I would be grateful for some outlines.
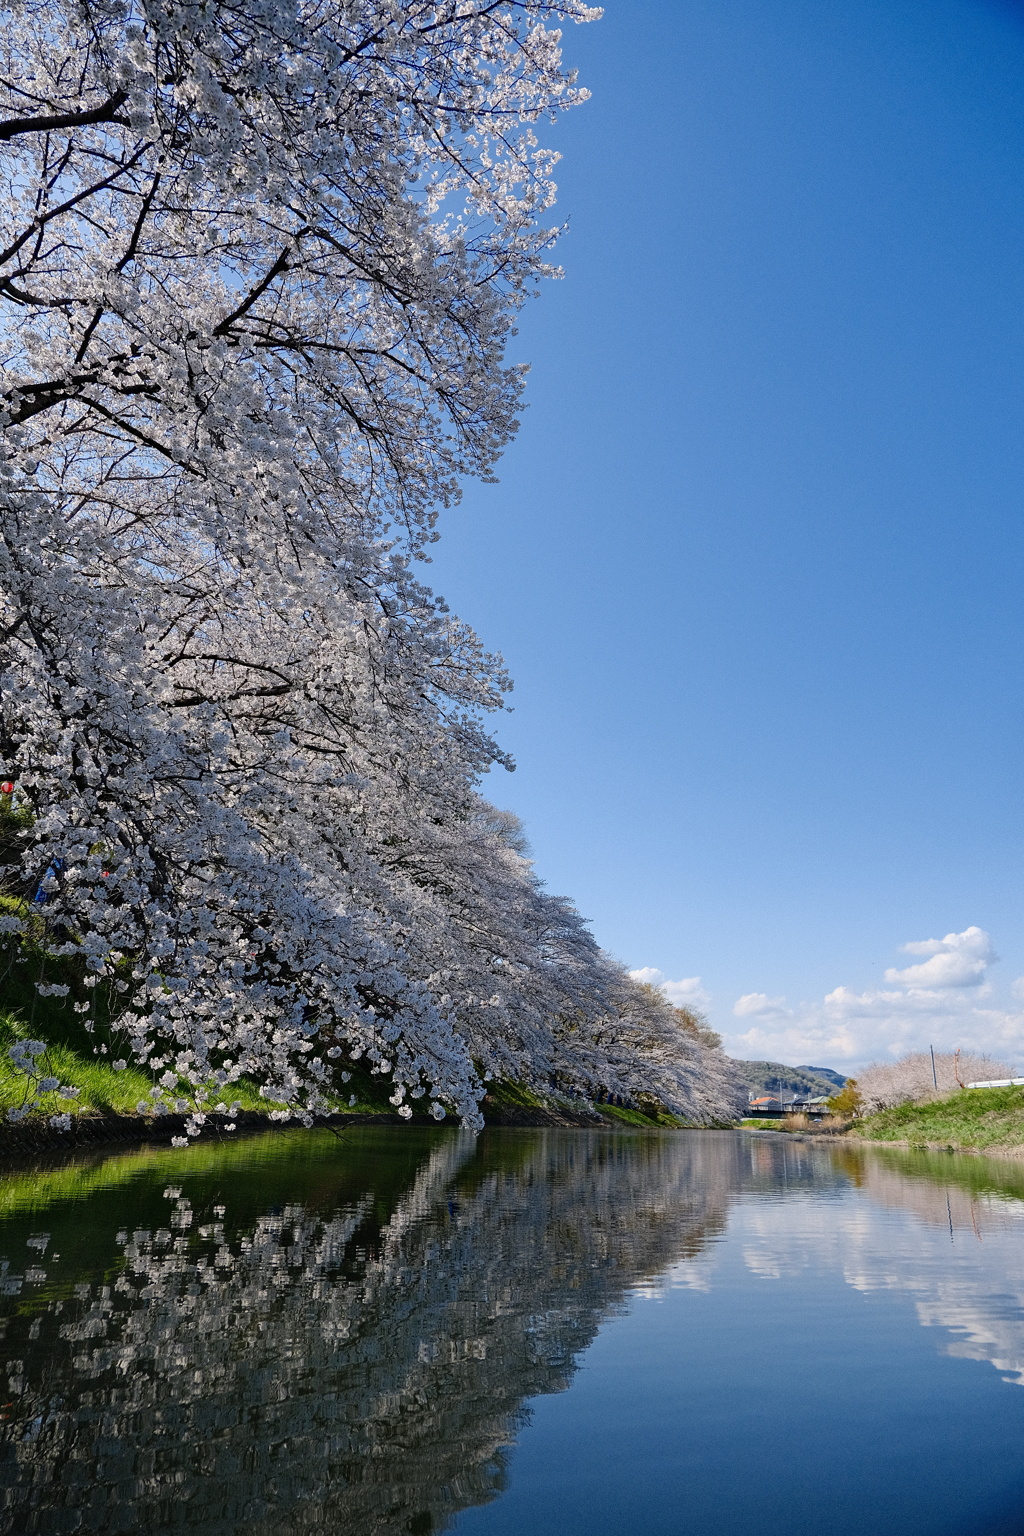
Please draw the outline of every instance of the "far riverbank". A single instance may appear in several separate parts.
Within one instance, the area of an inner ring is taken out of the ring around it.
[[[832,1140],[840,1139],[874,1144],[1024,1158],[1024,1087],[961,1089],[923,1103],[902,1105],[861,1118],[840,1131],[813,1130],[809,1127],[778,1124],[757,1127],[778,1133]]]

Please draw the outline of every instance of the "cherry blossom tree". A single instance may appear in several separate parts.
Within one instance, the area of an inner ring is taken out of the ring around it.
[[[1009,1079],[1015,1074],[1007,1064],[988,1055],[959,1051],[952,1052],[915,1052],[891,1062],[873,1062],[857,1074],[856,1087],[864,1113],[872,1113],[910,1103],[928,1102],[964,1087],[968,1082]]]
[[[482,724],[509,686],[500,663],[413,573],[465,476],[487,477],[516,427],[523,376],[504,356],[519,305],[550,268],[553,155],[539,147],[535,127],[585,96],[561,62],[559,25],[597,15],[578,0],[43,0],[16,0],[5,9],[0,76],[0,323],[4,356],[0,504],[0,763],[28,820],[11,880],[40,898],[52,950],[81,968],[83,1015],[98,984],[118,1000],[118,1031],[155,1078],[152,1108],[189,1104],[195,1129],[241,1075],[255,1076],[283,1114],[317,1114],[342,1060],[362,1059],[391,1076],[400,1113],[419,1095],[477,1125],[482,1073],[594,1084],[596,1064],[560,1046],[553,1019],[612,1019],[623,983],[571,907],[539,889],[514,828],[478,797],[479,775],[505,758]],[[14,906],[1,921],[14,932],[25,920]]]

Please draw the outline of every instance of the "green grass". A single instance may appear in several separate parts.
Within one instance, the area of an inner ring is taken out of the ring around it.
[[[1024,1146],[1024,1087],[993,1089],[959,1090],[943,1098],[922,1104],[906,1105],[865,1117],[856,1123],[853,1135],[873,1141],[902,1141],[914,1144],[935,1144],[960,1148],[986,1148]]]
[[[90,1002],[89,1020],[102,1038],[110,1032],[112,992],[108,980],[86,989],[84,962],[78,957],[55,956],[46,948],[47,934],[40,912],[19,898],[0,893],[0,914],[17,916],[25,923],[22,934],[0,936],[0,1009],[14,1014],[26,1024],[29,1037],[44,1039],[49,1043],[68,1045],[87,1057],[93,1044],[84,1019],[75,1009],[75,1003]],[[71,990],[68,997],[40,996],[36,984],[40,982],[64,984]]]
[[[574,1104],[554,1093],[545,1095],[522,1082],[504,1079],[491,1079],[486,1082],[486,1100],[483,1106],[485,1113],[503,1109],[518,1110],[538,1110],[579,1109],[578,1103]]]
[[[43,1094],[30,1113],[32,1119],[67,1111],[74,1116],[102,1113],[134,1114],[139,1100],[148,1094],[152,1082],[147,1075],[133,1068],[117,1071],[101,1060],[87,1057],[67,1045],[49,1042],[46,1054],[36,1060],[38,1075],[58,1077],[63,1086],[76,1087],[81,1091],[76,1099],[62,1099],[55,1092]],[[0,1015],[0,1113],[6,1119],[8,1111],[24,1104],[28,1082],[25,1074],[16,1070],[9,1054],[10,1048],[16,1039],[32,1037],[27,1025],[13,1013]],[[35,1038],[45,1039],[41,1031]]]
[[[486,1082],[487,1095],[501,1106],[532,1109],[548,1107],[548,1101],[526,1085],[518,1082],[501,1079],[494,1079]]]
[[[496,1107],[530,1109],[578,1109],[579,1105],[567,1100],[562,1100],[555,1094],[546,1097],[522,1083],[505,1080],[493,1080],[487,1084],[488,1099],[494,1102]],[[608,1104],[595,1103],[591,1107],[605,1118],[622,1124],[644,1128],[659,1126],[667,1128],[681,1128],[683,1122],[664,1111],[645,1111]]]
[[[56,1114],[69,1113],[73,1119],[111,1114],[137,1116],[139,1103],[148,1099],[153,1080],[146,1072],[132,1065],[116,1072],[108,1060],[60,1041],[61,1028],[49,1028],[50,1020],[37,1018],[33,1030],[18,1013],[0,1011],[0,1122],[8,1118],[8,1112],[25,1104],[27,1083],[25,1075],[15,1069],[8,1051],[16,1039],[37,1038],[47,1042],[47,1053],[36,1060],[38,1075],[58,1077],[62,1085],[80,1089],[77,1097],[68,1100],[53,1092],[41,1095],[28,1111],[27,1120],[40,1120]],[[390,1078],[355,1068],[339,1093],[326,1095],[331,1113],[356,1115],[393,1113]],[[546,1097],[522,1083],[496,1080],[487,1084],[488,1098],[497,1107],[513,1109],[547,1109],[560,1107],[557,1097]],[[605,1120],[640,1128],[680,1128],[685,1123],[663,1111],[649,1112],[607,1104],[593,1106]],[[261,1097],[255,1084],[243,1078],[222,1091],[225,1104],[238,1104],[242,1111],[267,1114],[280,1106]],[[413,1107],[424,1110],[426,1101]],[[216,1103],[222,1095],[211,1095]]]
[[[8,1111],[25,1104],[27,1077],[15,1068],[8,1051],[16,1039],[37,1038],[48,1044],[46,1053],[37,1059],[37,1075],[59,1077],[62,1086],[79,1088],[79,1096],[68,1100],[53,1092],[41,1095],[25,1119],[38,1120],[55,1114],[70,1113],[73,1119],[106,1114],[137,1115],[139,1103],[148,1097],[153,1080],[147,1073],[132,1065],[116,1072],[110,1062],[53,1040],[48,1029],[31,1029],[15,1012],[0,1013],[0,1120],[8,1118]],[[354,1072],[341,1094],[327,1096],[331,1112],[357,1114],[391,1112],[389,1080],[365,1072]],[[254,1083],[243,1078],[222,1091],[226,1104],[237,1103],[242,1111],[268,1114],[280,1106],[262,1097]]]
[[[608,1104],[599,1104],[595,1106],[600,1114],[606,1118],[628,1125],[648,1128],[656,1122],[650,1117],[630,1108]]]
[[[37,1075],[58,1077],[62,1085],[80,1089],[78,1097],[68,1100],[53,1092],[42,1095],[29,1111],[26,1120],[40,1120],[58,1113],[68,1113],[74,1118],[111,1114],[136,1116],[139,1103],[148,1098],[153,1081],[147,1073],[132,1065],[116,1072],[108,1060],[53,1039],[53,1032],[37,1019],[34,1031],[16,1012],[0,1013],[0,1121],[8,1118],[8,1111],[25,1104],[27,1080],[13,1065],[8,1051],[16,1039],[37,1038],[47,1043],[46,1055],[37,1058]],[[337,1093],[325,1095],[332,1114],[394,1114],[390,1077],[353,1067],[349,1079]],[[488,1084],[488,1095],[504,1108],[549,1108],[551,1102],[522,1083],[496,1081]],[[242,1078],[211,1098],[238,1105],[242,1111],[267,1114],[281,1106],[262,1097],[255,1083]],[[630,1124],[650,1126],[653,1120],[633,1111],[601,1106],[601,1113]],[[426,1100],[413,1106],[421,1111],[426,1108]]]
[[[595,1107],[603,1117],[625,1124],[645,1128],[656,1126],[666,1128],[683,1128],[684,1122],[665,1112],[647,1114],[634,1109],[608,1104],[596,1104]]]

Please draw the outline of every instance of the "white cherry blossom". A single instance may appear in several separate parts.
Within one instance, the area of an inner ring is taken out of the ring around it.
[[[82,985],[68,1003],[98,1024],[97,989],[117,1005],[111,1052],[154,1072],[153,1113],[184,1104],[198,1117],[240,1076],[255,1077],[281,1116],[310,1120],[346,1063],[389,1074],[398,1098],[421,1088],[476,1127],[484,1072],[572,1090],[634,1094],[644,1075],[639,1015],[656,1017],[657,1094],[682,1113],[721,1116],[723,1069],[704,1043],[678,1030],[598,949],[573,907],[538,886],[514,822],[479,798],[480,774],[507,759],[481,723],[509,686],[502,665],[413,573],[464,476],[487,477],[516,427],[523,376],[504,356],[519,305],[549,268],[553,155],[538,145],[536,125],[585,97],[560,58],[560,26],[599,14],[576,0],[243,0],[14,0],[5,13],[0,74],[0,414],[0,766],[33,818],[9,881],[35,902],[51,948],[81,970]]]

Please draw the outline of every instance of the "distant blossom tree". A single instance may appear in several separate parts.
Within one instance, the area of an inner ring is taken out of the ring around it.
[[[859,1073],[856,1081],[864,1112],[869,1113],[915,1102],[924,1102],[940,1097],[973,1081],[987,1081],[1012,1077],[1012,1071],[1006,1064],[986,1054],[957,1051],[951,1052],[913,1052],[893,1062],[874,1062]]]
[[[538,146],[534,126],[585,96],[561,65],[559,23],[598,15],[579,0],[163,0],[15,0],[5,9],[0,74],[0,306],[4,365],[0,481],[0,762],[28,819],[11,879],[41,893],[50,946],[83,969],[84,1001],[99,982],[120,998],[118,1023],[133,1056],[154,1072],[153,1110],[188,1103],[194,1131],[241,1075],[255,1076],[284,1114],[317,1114],[341,1062],[361,1059],[391,1076],[400,1114],[420,1095],[478,1125],[482,1075],[503,1072],[593,1086],[596,1064],[558,1045],[555,1018],[599,1028],[621,1011],[622,973],[600,953],[574,909],[540,890],[514,824],[479,798],[479,775],[505,759],[480,722],[509,686],[501,665],[411,572],[464,476],[487,477],[516,426],[523,376],[503,356],[519,305],[549,268],[552,154]],[[695,1082],[709,1049],[692,1039],[683,1052]],[[15,932],[24,920],[12,907],[1,922]]]

